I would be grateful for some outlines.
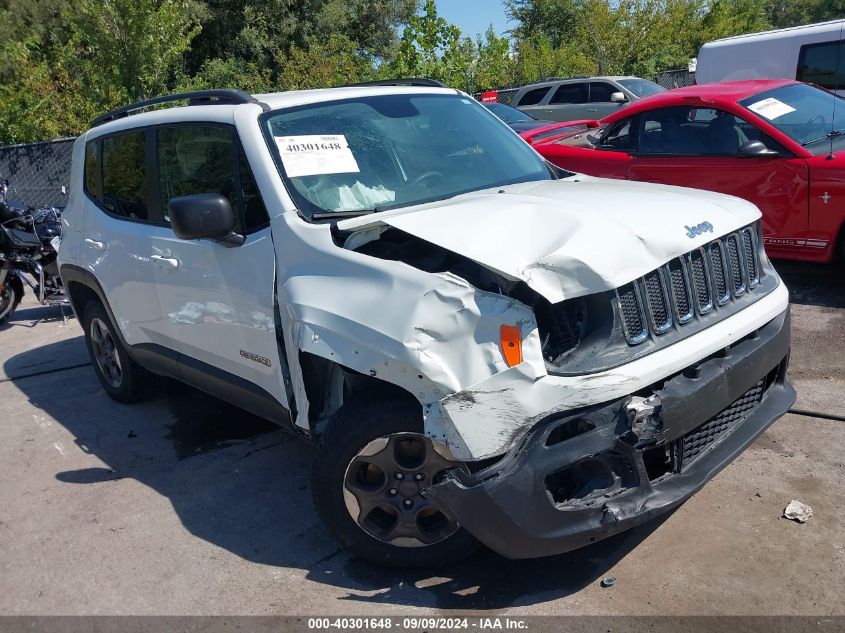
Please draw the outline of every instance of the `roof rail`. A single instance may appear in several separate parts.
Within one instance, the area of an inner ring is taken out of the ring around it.
[[[557,81],[561,81],[579,79],[585,79],[592,78],[588,75],[572,75],[574,76],[562,77],[560,76],[548,77],[541,79],[538,83],[542,82]]]
[[[249,93],[235,89],[212,89],[165,95],[136,102],[119,108],[101,115],[92,122],[91,127],[95,127],[114,120],[128,116],[133,112],[160,104],[187,100],[189,105],[228,105],[254,103],[260,105],[265,111],[270,108],[259,101]]]
[[[448,86],[439,81],[428,78],[396,78],[394,79],[378,80],[349,84],[345,84],[339,87],[389,86],[402,86],[425,87],[438,87],[447,88]]]

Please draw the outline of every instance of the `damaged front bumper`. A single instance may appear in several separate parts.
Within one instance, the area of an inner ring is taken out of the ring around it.
[[[626,413],[631,402],[629,397],[556,415],[540,422],[500,461],[472,475],[455,470],[425,493],[454,514],[465,528],[488,547],[509,558],[533,558],[572,550],[638,525],[681,504],[721,470],[794,404],[795,392],[785,378],[789,352],[789,316],[787,310],[762,327],[722,351],[635,395],[660,403],[653,428],[641,435],[634,431]]]

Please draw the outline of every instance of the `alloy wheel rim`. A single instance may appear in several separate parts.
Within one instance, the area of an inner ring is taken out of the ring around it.
[[[358,452],[347,467],[343,484],[344,501],[350,515],[360,528],[379,541],[402,547],[426,547],[445,540],[457,531],[461,525],[446,511],[424,495],[424,489],[439,481],[445,471],[459,467],[459,463],[449,460],[436,451],[430,438],[418,433],[396,433],[373,440]]]
[[[91,320],[89,332],[94,356],[101,374],[112,387],[119,388],[122,381],[122,369],[115,343],[105,323],[100,319],[96,317]]]

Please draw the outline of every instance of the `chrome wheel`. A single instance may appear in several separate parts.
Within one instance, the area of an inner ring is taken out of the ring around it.
[[[99,317],[95,317],[90,321],[89,333],[93,354],[100,372],[108,383],[116,389],[120,387],[122,380],[122,371],[120,361],[113,338],[105,323]]]
[[[2,294],[0,294],[0,321],[6,318],[14,307],[16,297],[13,289],[11,285],[7,284],[4,288]]]
[[[430,438],[418,433],[397,433],[374,440],[365,446],[351,461],[347,467],[343,484],[344,499],[350,515],[363,530],[380,541],[403,547],[422,547],[441,542],[456,532],[460,526],[446,511],[424,496],[423,490],[437,481],[445,471],[459,467],[459,463],[446,459],[435,450]]]

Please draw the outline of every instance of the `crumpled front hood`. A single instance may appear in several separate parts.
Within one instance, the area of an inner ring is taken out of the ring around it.
[[[606,179],[579,175],[568,179],[521,184],[466,194],[447,200],[339,222],[338,229],[353,230],[386,224],[464,256],[510,279],[521,280],[552,303],[618,287],[703,244],[757,220],[761,214],[753,204],[731,196],[679,187]],[[689,227],[704,226],[704,230],[691,238]]]

